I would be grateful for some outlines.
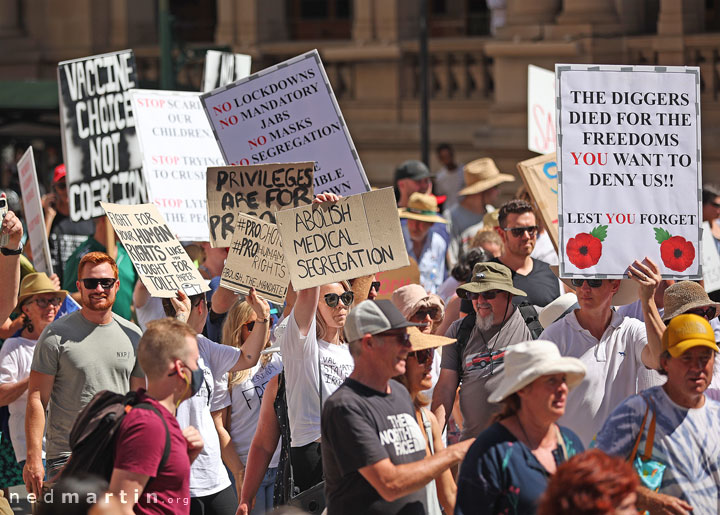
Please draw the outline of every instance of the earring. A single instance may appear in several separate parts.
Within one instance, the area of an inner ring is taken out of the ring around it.
[[[34,332],[34,327],[31,320],[25,314],[25,318],[23,323],[24,329],[28,329],[26,330],[31,333]]]

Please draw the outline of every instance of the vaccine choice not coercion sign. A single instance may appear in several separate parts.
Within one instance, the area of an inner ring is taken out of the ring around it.
[[[702,273],[700,250],[701,230],[701,162],[699,69],[695,67],[677,67],[570,65],[558,64],[556,68],[558,138],[560,275],[564,277],[595,276],[620,279],[633,260],[649,257],[659,265],[663,277],[699,279]]]
[[[369,184],[317,51],[313,50],[201,96],[202,101],[226,162],[230,165],[254,165],[264,163],[315,161],[314,193],[332,192],[344,196],[370,191]]]

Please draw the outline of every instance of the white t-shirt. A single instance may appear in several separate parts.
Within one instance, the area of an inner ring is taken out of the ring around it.
[[[540,335],[540,339],[550,340],[558,346],[561,355],[578,358],[586,365],[587,372],[583,382],[569,393],[564,416],[560,419],[559,424],[567,427],[576,433],[583,443],[587,447],[612,411],[629,396],[637,393],[637,379],[640,368],[644,366],[641,359],[641,353],[647,342],[647,338],[644,324],[637,320],[623,317],[613,310],[609,325],[599,341],[578,323],[575,310],[552,324]]]
[[[219,438],[210,412],[221,409],[230,404],[223,399],[227,394],[227,388],[221,389],[221,379],[235,364],[241,353],[237,348],[213,342],[199,333],[197,339],[199,354],[198,364],[204,373],[204,382],[197,394],[181,403],[176,413],[176,419],[182,429],[193,425],[202,436],[204,447],[191,466],[190,489],[191,497],[201,497],[216,493],[228,487],[231,483],[221,457]]]
[[[283,366],[281,357],[277,353],[273,353],[270,362],[264,367],[259,363],[251,369],[249,377],[243,382],[232,387],[230,394],[232,406],[230,418],[230,435],[236,451],[244,465],[247,461],[247,457],[253,437],[256,431],[260,413],[260,407],[267,383],[282,371]],[[279,443],[269,465],[272,469],[278,466],[281,447]]]
[[[136,313],[138,324],[142,331],[145,332],[147,323],[151,321],[161,319],[166,317],[162,304],[162,298],[158,297],[150,297],[142,307],[136,307]]]
[[[336,345],[316,338],[316,323],[314,315],[307,336],[301,336],[299,328],[296,322],[293,310],[287,320],[287,327],[278,340],[280,347],[285,371],[288,414],[293,447],[301,447],[319,440],[321,435],[320,422],[321,411],[318,386],[320,384],[318,366],[322,362],[322,401],[325,402],[350,374],[355,367],[347,344]]]
[[[29,377],[36,341],[20,337],[14,337],[6,340],[0,349],[0,384],[17,383]],[[28,395],[27,388],[22,395],[8,405],[9,411],[9,424],[10,436],[17,461],[26,460],[25,416]]]

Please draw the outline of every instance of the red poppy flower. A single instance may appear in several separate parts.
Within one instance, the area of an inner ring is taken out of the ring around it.
[[[607,233],[607,226],[598,226],[589,233],[579,233],[573,238],[569,238],[566,248],[566,253],[569,260],[573,265],[580,269],[588,268],[597,264],[602,254],[602,242],[605,238]]]
[[[695,260],[695,250],[693,244],[682,237],[678,236],[671,236],[667,230],[659,228],[654,228],[656,239],[661,245],[660,249],[662,262],[669,269],[679,272],[686,270]]]

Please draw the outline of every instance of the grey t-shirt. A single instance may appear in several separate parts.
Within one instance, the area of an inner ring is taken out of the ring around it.
[[[461,411],[464,419],[462,439],[473,438],[488,426],[492,415],[499,410],[500,404],[489,403],[487,399],[500,382],[504,365],[505,348],[520,342],[532,340],[532,336],[519,311],[515,308],[509,319],[501,326],[492,326],[488,331],[480,331],[477,326],[473,327],[462,357],[463,369],[459,398]],[[444,346],[442,354],[441,368],[458,371],[458,344]],[[453,322],[446,333],[447,337],[456,338],[462,319]]]
[[[79,412],[100,390],[109,390],[123,394],[129,391],[129,376],[144,377],[136,358],[136,352],[141,333],[137,326],[114,314],[112,323],[104,325],[97,325],[87,320],[79,310],[50,323],[40,336],[36,345],[31,370],[54,376],[54,383],[50,395],[46,428],[46,454],[48,459],[70,455],[68,439],[71,428]]]

